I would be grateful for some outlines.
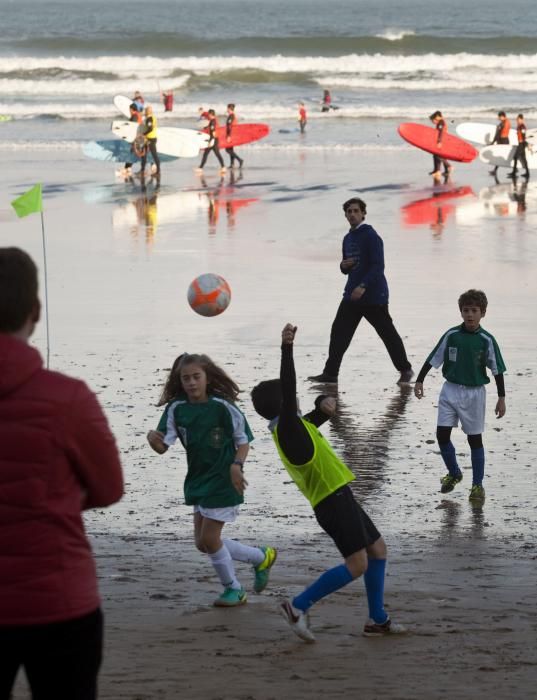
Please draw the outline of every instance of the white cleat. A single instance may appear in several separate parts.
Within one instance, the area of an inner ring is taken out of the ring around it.
[[[310,643],[315,642],[315,637],[309,626],[309,617],[307,613],[294,609],[289,601],[285,600],[280,605],[280,610],[282,615],[294,633],[303,640]]]

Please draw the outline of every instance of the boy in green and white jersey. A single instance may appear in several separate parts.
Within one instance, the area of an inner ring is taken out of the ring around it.
[[[496,417],[501,418],[506,413],[504,379],[505,365],[495,338],[479,325],[486,312],[488,301],[483,291],[471,289],[462,294],[458,301],[463,324],[449,329],[441,338],[425,362],[416,380],[414,392],[418,400],[424,396],[423,382],[430,369],[442,366],[442,373],[446,380],[439,395],[437,436],[440,451],[448,472],[441,480],[441,493],[449,493],[464,477],[457,462],[455,450],[450,438],[452,428],[458,426],[459,420],[470,444],[473,481],[469,497],[471,501],[483,503],[485,496],[483,484],[485,458],[482,437],[485,418],[486,396],[485,385],[490,382],[486,368],[491,370],[497,386],[498,398],[495,409]]]

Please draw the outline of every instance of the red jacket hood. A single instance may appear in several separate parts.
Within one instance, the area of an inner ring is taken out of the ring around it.
[[[5,396],[24,384],[38,371],[42,368],[43,362],[41,357],[37,350],[24,341],[12,335],[4,334],[0,334],[0,396]]]

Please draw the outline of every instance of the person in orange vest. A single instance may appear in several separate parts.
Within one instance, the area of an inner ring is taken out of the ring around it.
[[[497,125],[495,134],[491,145],[498,144],[500,145],[505,144],[509,144],[509,134],[511,127],[510,122],[504,111],[499,111],[498,114],[499,121]],[[488,173],[496,177],[497,175],[498,165],[496,166]]]
[[[304,103],[299,101],[298,105],[299,109],[299,114],[298,119],[301,133],[304,133],[307,122],[307,115]]]
[[[527,145],[526,136],[526,127],[523,114],[518,114],[517,119],[517,136],[518,144],[514,154],[513,171],[507,176],[516,179],[517,173],[517,166],[519,159],[525,170],[524,177],[529,180],[529,170],[526,157],[526,149]]]

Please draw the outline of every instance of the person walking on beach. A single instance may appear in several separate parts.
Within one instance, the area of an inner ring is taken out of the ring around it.
[[[143,134],[146,140],[147,147],[144,152],[141,158],[141,167],[140,172],[144,175],[147,159],[147,150],[149,150],[152,156],[155,170],[154,174],[158,179],[160,175],[160,162],[157,150],[157,120],[153,113],[152,107],[149,104],[144,111],[145,118],[143,124]]]
[[[303,102],[299,102],[298,105],[299,111],[298,116],[298,120],[301,133],[305,133],[305,129],[307,122],[307,113]]]
[[[502,144],[506,145],[510,143],[509,137],[511,125],[504,111],[499,111],[498,114],[499,121],[497,125],[495,135],[490,145],[498,144]],[[496,178],[497,178],[498,165],[496,166],[488,173]]]
[[[460,419],[462,429],[466,435],[470,447],[473,478],[469,499],[477,504],[485,501],[485,491],[482,484],[484,476],[485,456],[482,439],[485,419],[486,399],[485,385],[490,381],[487,375],[487,366],[491,371],[495,379],[498,395],[495,411],[498,418],[502,418],[506,411],[504,378],[505,366],[498,344],[492,335],[480,326],[480,322],[486,313],[488,303],[486,295],[480,290],[471,289],[459,296],[458,305],[464,323],[450,329],[444,334],[428,357],[418,375],[414,389],[415,396],[419,399],[424,397],[423,382],[432,367],[438,368],[442,364],[442,374],[446,380],[440,393],[438,404],[437,438],[442,458],[448,470],[447,474],[441,479],[441,493],[449,493],[462,480],[463,474],[458,464],[454,445],[451,441],[452,428],[457,427]]]
[[[369,619],[362,630],[365,636],[380,636],[406,632],[405,628],[391,620],[384,607],[384,585],[387,551],[385,542],[369,517],[355,500],[348,485],[356,477],[340,459],[317,428],[336,412],[336,400],[332,397],[320,395],[315,402],[315,409],[303,417],[299,412],[296,391],[296,377],[293,355],[293,344],[297,328],[287,323],[282,332],[280,378],[261,382],[250,392],[254,407],[261,416],[270,421],[269,427],[279,455],[290,476],[310,503],[320,526],[331,537],[345,561],[326,571],[294,599],[281,602],[281,612],[294,633],[307,642],[316,641],[310,626],[308,611],[316,602],[342,588],[363,574],[369,608]]]
[[[435,126],[437,134],[436,146],[440,149],[442,148],[444,133],[447,132],[447,126],[442,114],[439,110],[438,110],[431,114],[429,118]],[[449,177],[452,167],[446,159],[434,154],[433,157],[433,171],[430,173],[435,181],[439,181],[442,175],[441,166],[444,168],[444,176],[446,180]]]
[[[236,121],[235,104],[231,103],[227,105],[226,133],[226,142],[230,142],[232,138],[233,127],[235,126]],[[236,159],[241,169],[244,161],[235,152],[233,147],[226,147],[226,152],[230,157],[230,163],[229,167],[233,168]]]
[[[517,119],[517,139],[518,143],[514,154],[513,171],[507,176],[515,179],[517,175],[517,172],[518,160],[525,170],[524,177],[528,180],[530,176],[527,162],[526,153],[527,144],[526,137],[527,131],[523,114],[518,114]]]
[[[142,116],[137,107],[136,103],[133,102],[129,107],[130,116],[129,121],[135,123],[136,123],[140,126],[142,122]],[[123,174],[128,177],[132,175],[132,167],[133,163],[131,161],[127,161],[124,166]],[[131,145],[131,152],[134,153],[136,148],[136,139]],[[144,144],[144,151],[145,149],[145,143]]]
[[[382,240],[373,227],[365,223],[366,203],[358,198],[352,198],[343,203],[343,209],[350,228],[343,240],[340,269],[348,278],[338,310],[331,329],[328,358],[321,374],[308,377],[310,381],[326,383],[337,383],[341,362],[346,351],[362,318],[366,319],[373,327],[385,345],[393,364],[400,373],[398,384],[405,384],[411,381],[413,372],[402,341],[394,325],[388,310],[388,286],[384,273],[384,253]]]
[[[94,560],[84,527],[81,511],[109,506],[122,498],[123,478],[117,446],[95,394],[81,381],[44,368],[41,356],[28,342],[40,318],[37,268],[28,254],[17,248],[0,248],[0,699],[9,699],[19,668],[24,668],[34,700],[94,700],[97,696],[97,679],[103,650],[103,621]]]
[[[213,602],[216,607],[235,607],[247,602],[247,594],[236,576],[233,560],[249,563],[254,567],[254,591],[261,592],[267,586],[270,570],[276,559],[276,550],[271,547],[253,547],[232,539],[222,539],[222,531],[225,524],[236,520],[247,482],[243,473],[244,465],[253,437],[245,417],[235,404],[239,389],[233,380],[207,356],[184,353],[175,360],[162,392],[158,405],[166,405],[157,429],[149,431],[147,439],[154,452],[162,454],[179,438],[186,451],[188,468],[184,484],[185,504],[194,506],[194,534],[196,547],[208,556],[225,591]]]
[[[209,154],[212,151],[219,162],[221,167],[221,172],[225,172],[226,169],[219,148],[219,141],[217,133],[218,123],[214,109],[210,109],[207,111],[208,123],[205,129],[209,134],[209,142],[207,148],[204,149],[202,159],[197,171],[202,172],[205,165]]]
[[[331,105],[331,95],[329,90],[324,88],[323,92],[323,96],[321,104],[321,110],[323,113],[328,112],[330,111]]]

